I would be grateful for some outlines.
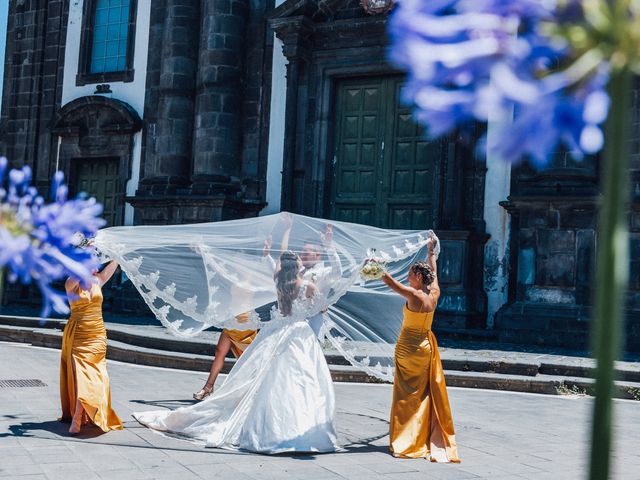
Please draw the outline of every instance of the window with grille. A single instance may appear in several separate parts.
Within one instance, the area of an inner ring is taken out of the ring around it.
[[[85,0],[81,41],[81,50],[79,70],[76,83],[80,85],[116,81],[133,81],[133,64],[136,0]]]

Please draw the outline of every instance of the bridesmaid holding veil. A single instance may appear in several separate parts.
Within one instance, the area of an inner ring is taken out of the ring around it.
[[[82,425],[92,423],[105,432],[123,428],[122,422],[111,406],[109,377],[107,372],[106,359],[107,338],[102,316],[102,303],[103,299],[101,287],[111,278],[118,266],[113,260],[100,272],[94,273],[93,282],[85,289],[76,280],[68,279],[64,285],[69,298],[71,314],[65,328],[62,342],[60,380],[60,393],[62,412],[61,422],[71,422],[70,433],[78,434]]]
[[[390,422],[390,449],[393,456],[408,458],[427,458],[435,462],[459,462],[452,417],[441,362],[435,337],[431,329],[434,315],[440,293],[434,249],[436,240],[430,239],[427,244],[428,258],[426,262],[418,262],[411,265],[408,275],[409,287],[397,281],[387,273],[381,278],[389,287],[406,299],[403,311],[403,322],[395,350],[395,372]]]

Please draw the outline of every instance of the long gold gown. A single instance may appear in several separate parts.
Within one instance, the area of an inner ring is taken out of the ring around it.
[[[102,307],[103,295],[99,285],[95,284],[88,290],[77,289],[75,293],[78,298],[70,301],[71,315],[65,327],[62,344],[60,378],[60,394],[62,410],[62,421],[70,421],[74,415],[78,399],[84,408],[83,424],[87,419],[106,432],[111,430],[124,428],[121,421],[111,406],[109,377],[107,372],[106,357],[107,338],[102,316]]]
[[[231,341],[231,348],[232,352],[236,358],[239,358],[246,348],[252,343],[256,336],[257,332],[256,330],[248,330],[224,329],[223,331],[228,335]],[[235,317],[238,323],[246,323],[249,319],[249,312],[246,312]]]
[[[435,337],[431,329],[434,312],[413,312],[405,305],[403,311],[404,316],[401,330],[395,350],[395,373],[390,423],[390,450],[395,457],[428,458],[432,461],[443,462],[459,462],[452,416],[447,394],[443,370]]]

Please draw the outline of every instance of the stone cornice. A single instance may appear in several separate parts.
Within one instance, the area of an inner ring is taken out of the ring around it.
[[[270,26],[274,31],[276,35],[283,43],[283,52],[285,56],[290,62],[294,62],[305,59],[309,48],[310,40],[314,32],[315,24],[305,16],[294,16],[296,17],[274,18],[269,21]]]
[[[557,204],[566,204],[571,206],[571,208],[578,208],[583,206],[594,207],[598,205],[601,199],[601,195],[570,196],[550,195],[544,195],[534,196],[529,195],[525,196],[510,196],[507,201],[499,202],[501,206],[510,213],[516,213],[524,207],[531,207],[536,205]]]

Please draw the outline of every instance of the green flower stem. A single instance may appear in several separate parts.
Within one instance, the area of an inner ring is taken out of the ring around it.
[[[623,321],[626,288],[628,281],[628,245],[629,159],[631,87],[632,74],[628,69],[622,69],[612,73],[609,86],[611,105],[606,127],[606,141],[602,174],[602,201],[600,209],[598,226],[595,304],[595,316],[592,323],[592,345],[597,364],[596,371],[595,404],[593,412],[590,469],[590,480],[605,480],[609,478],[612,431],[614,376],[614,362],[619,357],[621,328]]]
[[[4,306],[3,305],[4,296],[5,276],[5,270],[4,268],[0,268],[0,307]]]

